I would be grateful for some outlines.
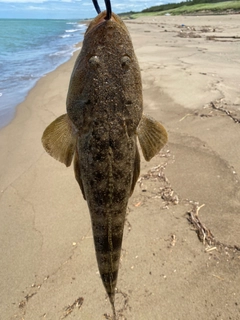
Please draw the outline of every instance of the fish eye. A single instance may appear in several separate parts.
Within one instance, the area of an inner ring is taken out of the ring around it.
[[[123,56],[121,59],[121,63],[122,67],[124,70],[128,70],[130,66],[131,61],[130,57],[126,55],[127,56]]]
[[[88,61],[90,66],[94,67],[98,67],[100,63],[100,60],[98,56],[92,56]]]

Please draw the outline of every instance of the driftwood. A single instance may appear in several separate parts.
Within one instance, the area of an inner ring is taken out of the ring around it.
[[[204,245],[208,245],[207,249],[206,247],[206,252],[209,252],[213,250],[218,249],[232,250],[235,252],[239,252],[240,250],[240,246],[238,245],[231,245],[225,244],[217,240],[216,239],[210,229],[205,226],[200,220],[199,215],[199,211],[202,207],[206,206],[204,204],[200,206],[199,207],[197,203],[192,203],[192,210],[188,211],[187,214],[187,219],[194,229],[197,234],[199,239]]]
[[[234,39],[240,39],[240,37],[238,36],[217,36],[213,35],[215,36],[209,36],[212,38],[219,38]]]
[[[210,102],[211,107],[216,110],[226,113],[235,123],[240,123],[240,119],[237,118],[232,115],[230,111],[225,109],[221,107],[217,107],[213,102]]]
[[[234,40],[240,40],[240,36],[222,36],[210,35],[212,36],[207,36],[206,38],[207,40],[211,40],[225,42],[234,42]],[[232,41],[229,39],[233,39]]]

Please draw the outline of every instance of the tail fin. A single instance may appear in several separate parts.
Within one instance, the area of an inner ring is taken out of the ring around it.
[[[110,302],[112,307],[113,315],[113,320],[116,320],[117,319],[116,316],[115,303],[114,305],[115,295],[114,293],[112,294],[108,294]]]

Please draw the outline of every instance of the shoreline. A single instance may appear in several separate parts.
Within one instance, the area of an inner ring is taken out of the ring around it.
[[[12,145],[12,139],[16,133],[16,147],[22,157],[22,161],[26,161],[22,166],[15,170],[10,176],[3,174],[0,184],[0,190],[4,190],[23,172],[32,164],[32,162],[36,155],[40,155],[44,151],[41,145],[41,135],[48,124],[60,115],[66,112],[66,98],[71,72],[73,68],[76,58],[79,53],[79,49],[73,52],[73,54],[68,61],[60,65],[54,70],[48,73],[37,81],[35,85],[28,93],[24,101],[17,105],[14,117],[10,123],[4,127],[0,129],[0,146],[2,150],[8,150],[8,145]],[[28,140],[29,140],[27,129],[29,130],[29,135],[31,135],[31,130],[35,130],[34,125],[41,129],[38,135],[38,140],[40,144],[36,149],[33,156],[29,158],[21,149],[21,145],[29,142],[25,141],[18,141],[18,138],[22,136]],[[0,168],[7,167],[10,160],[8,154],[4,154],[0,160]],[[56,83],[56,77],[59,85],[53,87],[53,91],[51,91],[51,85]],[[76,46],[76,48],[80,48],[83,42],[79,42]],[[53,101],[48,105],[47,101]],[[38,109],[34,106],[37,105]]]
[[[230,37],[240,33],[239,16],[209,17],[169,16],[141,18],[126,24],[131,36],[142,74],[144,105],[144,112],[161,122],[168,132],[169,142],[161,153],[146,163],[141,155],[141,183],[138,183],[130,200],[124,235],[116,298],[116,309],[120,319],[159,319],[178,320],[207,319],[226,318],[238,319],[240,314],[239,302],[240,292],[239,286],[240,208],[240,151],[238,147],[240,135],[239,56],[239,41]],[[74,177],[73,167],[67,168],[49,156],[41,146],[41,136],[47,125],[66,111],[65,103],[69,81],[78,50],[69,60],[39,80],[23,102],[18,106],[16,116],[10,124],[0,130],[0,146],[2,151],[0,159],[0,254],[1,285],[0,292],[0,311],[3,319],[64,319],[68,310],[68,319],[106,319],[112,310],[99,277],[94,249],[89,211]],[[197,217],[205,228],[205,244],[198,239],[197,229],[190,224],[188,218],[190,214]],[[78,308],[75,301],[82,301],[82,305]],[[212,242],[207,242],[209,235],[213,235]]]
[[[10,108],[6,108],[2,110],[0,108],[0,117],[5,114],[7,119],[2,122],[4,123],[0,123],[0,130],[7,126],[12,122],[15,117],[17,113],[17,110],[20,105],[24,104],[24,102],[27,98],[31,90],[33,90],[36,85],[37,87],[38,82],[49,74],[55,71],[62,65],[66,63],[71,60],[74,56],[75,52],[79,52],[80,48],[81,50],[82,40],[74,45],[75,48],[68,60],[62,63],[61,63],[52,70],[44,74],[34,83],[31,88],[27,90],[25,96],[21,102]],[[3,111],[8,110],[5,112]]]
[[[25,19],[23,23],[16,20],[17,22],[9,25],[9,33],[14,25],[21,25],[25,32],[34,33],[36,26],[45,28],[47,33],[48,28],[51,28],[51,34],[56,35],[52,38],[49,32],[43,41],[40,35],[32,36],[32,40],[29,43],[28,47],[24,47],[24,40],[21,36],[16,40],[14,52],[10,53],[8,43],[12,39],[3,40],[3,54],[4,52],[2,74],[4,83],[2,83],[0,97],[1,104],[0,111],[0,128],[4,127],[13,119],[17,106],[24,101],[29,91],[36,85],[37,81],[50,72],[54,71],[57,67],[70,59],[79,42],[83,41],[83,33],[86,28],[86,23],[74,21],[69,23],[65,20],[55,23],[52,19],[46,23],[32,20],[28,23]]]

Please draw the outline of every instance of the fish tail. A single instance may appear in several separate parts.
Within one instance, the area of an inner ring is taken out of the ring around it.
[[[118,268],[119,262],[118,262],[113,265],[110,264],[110,268],[112,268],[106,272],[104,272],[102,267],[100,264],[99,266],[101,277],[105,288],[111,303],[112,304],[114,303],[115,291],[116,286],[117,282],[118,272]],[[119,256],[118,253],[117,255]]]
[[[113,313],[115,313],[114,303],[115,291],[118,275],[119,264],[121,252],[122,235],[122,231],[119,233],[111,233],[111,242],[108,235],[94,236],[94,239],[98,264],[99,269],[102,281],[108,295],[111,305],[112,305]],[[118,228],[123,229],[122,222]]]
[[[116,320],[116,313],[114,301],[115,301],[115,292],[114,294],[110,294],[110,296],[108,293],[109,298],[112,308],[113,316],[113,320]]]

